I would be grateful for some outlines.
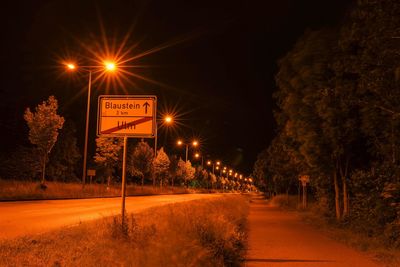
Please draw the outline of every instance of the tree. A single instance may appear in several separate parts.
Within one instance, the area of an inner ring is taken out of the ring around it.
[[[158,179],[160,183],[160,187],[162,187],[163,181],[167,180],[168,175],[168,171],[170,163],[168,156],[164,151],[163,147],[161,147],[158,151],[156,157],[154,158],[152,166],[154,179]],[[153,185],[155,185],[155,180],[153,180]]]
[[[185,164],[185,180],[187,185],[189,180],[190,181],[194,179],[195,175],[195,168],[193,167],[192,166],[191,162],[188,160]]]
[[[64,118],[57,114],[58,104],[57,100],[54,96],[50,96],[47,101],[44,101],[36,107],[34,112],[31,111],[29,107],[26,110],[24,116],[29,128],[29,141],[37,147],[42,169],[42,174],[41,183],[44,184],[45,182],[45,170],[46,164],[48,160],[48,156],[57,140],[58,135],[58,131],[63,127],[64,122]]]
[[[111,180],[111,176],[115,167],[117,166],[119,158],[120,153],[123,146],[123,138],[105,137],[97,137],[96,140],[96,153],[94,159],[97,164],[105,169],[106,176],[108,177],[108,186]]]
[[[348,214],[348,177],[356,157],[354,151],[358,147],[359,137],[358,127],[359,121],[357,114],[359,109],[355,103],[356,95],[351,85],[342,76],[338,75],[334,66],[343,56],[339,51],[337,42],[338,34],[336,30],[325,29],[316,31],[307,31],[296,44],[293,50],[288,53],[279,63],[280,69],[276,77],[277,84],[280,89],[277,94],[278,101],[281,112],[278,117],[280,121],[282,134],[292,139],[293,147],[308,171],[312,172],[314,184],[319,191],[331,191],[324,186],[333,186],[335,196],[334,201],[337,220],[342,218],[342,204],[344,217]],[[326,183],[331,179],[334,183]],[[340,196],[344,200],[340,204]]]
[[[177,166],[177,172],[176,170],[177,178],[178,178],[183,181],[183,182],[188,188],[188,182],[194,179],[195,175],[195,168],[193,167],[192,166],[190,161],[189,160],[186,162],[181,159],[179,159]]]
[[[59,140],[55,145],[50,155],[50,159],[48,168],[48,174],[54,181],[59,180],[64,182],[69,181],[78,180],[75,172],[78,162],[81,157],[81,155],[77,146],[77,140],[75,136],[76,132],[75,126],[71,120],[67,120],[64,127],[60,132],[60,136]]]
[[[214,185],[217,181],[217,176],[215,174],[211,173],[210,173],[209,177],[210,175],[210,180],[212,189],[214,189]]]
[[[0,161],[0,171],[2,178],[8,179],[21,180],[31,180],[36,179],[37,176],[41,174],[42,167],[41,165],[41,161],[38,155],[37,147],[30,147],[18,146],[15,151],[6,157],[2,157]]]
[[[152,166],[154,155],[153,149],[149,146],[147,142],[145,142],[142,140],[135,146],[132,154],[131,155],[129,160],[130,162],[128,170],[129,171],[131,175],[136,175],[140,177],[141,179],[141,184],[143,187],[144,183],[145,176],[150,174]]]
[[[171,186],[174,187],[174,183],[176,178],[177,178],[178,164],[179,160],[177,156],[175,155],[173,155],[171,156],[170,157],[169,173],[171,180]]]

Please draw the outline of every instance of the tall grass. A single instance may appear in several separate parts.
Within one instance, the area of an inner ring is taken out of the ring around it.
[[[49,199],[72,198],[103,197],[107,197],[120,196],[121,190],[121,185],[113,185],[109,187],[102,184],[89,184],[84,187],[80,184],[76,183],[71,183],[49,182],[46,183],[47,187],[46,189],[41,188],[39,183],[24,181],[2,180],[0,178],[0,200],[18,200],[23,199],[27,200],[34,199]],[[160,187],[127,185],[127,195],[142,195],[163,194],[186,193],[192,192],[183,187],[166,187],[160,188]]]
[[[248,210],[248,201],[244,196],[232,195],[209,200],[198,200],[153,208],[136,215],[129,214],[125,219],[125,225],[121,225],[121,217],[106,218],[95,222],[85,223],[73,228],[56,231],[38,236],[29,237],[0,242],[0,266],[142,266],[240,266],[245,246],[245,239],[246,221]]]

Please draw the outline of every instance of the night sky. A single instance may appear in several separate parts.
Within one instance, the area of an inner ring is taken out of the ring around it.
[[[126,47],[139,43],[132,51],[132,56],[166,44],[166,48],[141,58],[131,63],[147,67],[131,70],[156,82],[148,82],[135,78],[125,87],[130,94],[155,94],[158,98],[158,108],[160,112],[176,111],[179,124],[172,130],[162,127],[159,131],[159,143],[171,153],[181,153],[174,145],[179,135],[188,138],[197,137],[201,140],[202,154],[213,159],[218,159],[242,172],[249,174],[258,153],[267,147],[274,135],[273,105],[272,94],[275,89],[274,76],[277,71],[277,60],[286,54],[305,30],[337,25],[343,18],[347,1],[330,0],[231,1],[154,1],[95,1],[67,0],[57,1],[9,1],[1,6],[1,70],[0,101],[1,153],[10,153],[16,146],[28,144],[27,129],[22,115],[26,107],[33,107],[53,94],[59,101],[61,115],[75,122],[79,146],[83,147],[86,99],[85,89],[87,78],[84,73],[73,76],[64,72],[60,65],[61,58],[74,57],[87,64],[91,56],[84,47],[91,47],[102,43],[102,36],[106,36],[108,42],[120,43],[132,28]],[[93,83],[90,142],[89,152],[93,156],[96,122],[97,96],[106,93],[105,84]],[[107,92],[111,94],[122,94],[123,90],[117,86]],[[101,31],[100,25],[104,25],[105,35]]]

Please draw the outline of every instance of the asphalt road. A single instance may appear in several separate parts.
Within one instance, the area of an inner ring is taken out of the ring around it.
[[[95,199],[56,200],[29,201],[7,202],[0,202],[0,239],[5,239],[19,237],[24,235],[41,233],[64,226],[73,226],[81,222],[118,214],[121,212],[121,198],[99,198]],[[184,194],[180,195],[164,195],[152,196],[126,197],[126,208],[127,212],[139,212],[147,208],[168,204],[199,199],[205,199],[219,197],[219,194]]]
[[[282,267],[294,266],[299,267],[322,267],[326,266],[333,267],[375,267],[382,266],[372,261],[369,255],[357,251],[328,237],[327,234],[311,226],[306,224],[301,220],[296,212],[283,211],[278,208],[270,206],[267,201],[258,196],[254,198],[250,206],[248,243],[249,247],[245,262],[245,267],[277,266]]]

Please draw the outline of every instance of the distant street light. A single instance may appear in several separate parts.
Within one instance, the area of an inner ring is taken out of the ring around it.
[[[185,162],[189,161],[188,160],[188,153],[189,145],[188,143],[184,143],[180,138],[177,142],[177,144],[178,146],[185,145]],[[200,143],[196,140],[193,140],[191,143],[191,144],[193,147],[197,147],[199,144]]]
[[[88,74],[88,85],[87,104],[86,115],[85,136],[83,164],[82,182],[83,186],[86,184],[87,157],[88,135],[89,121],[90,105],[90,101],[92,81],[92,72],[97,70],[100,68],[97,66],[82,66],[82,70],[87,72]],[[116,63],[115,63],[111,61],[104,61],[103,64],[103,70],[109,72],[115,72],[117,68],[116,67]],[[71,62],[65,64],[66,68],[70,71],[76,71],[78,67],[77,65]]]
[[[173,118],[171,116],[167,115],[166,117],[165,115],[164,122],[167,124],[171,124],[173,122]]]
[[[219,164],[220,166],[220,161],[216,161],[216,162],[209,160],[208,159],[207,164],[208,166],[212,166],[212,173],[215,174],[214,169],[218,170],[220,169]],[[218,166],[215,166],[216,165]]]
[[[201,165],[203,168],[203,155],[199,154],[200,153],[195,153],[194,157],[197,159],[199,159],[201,156]]]
[[[154,155],[157,155],[158,136],[158,123],[156,122],[155,138],[154,149]],[[163,123],[166,125],[171,125],[173,122],[173,117],[169,115],[166,115],[163,119]]]

